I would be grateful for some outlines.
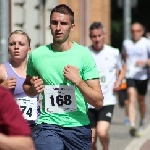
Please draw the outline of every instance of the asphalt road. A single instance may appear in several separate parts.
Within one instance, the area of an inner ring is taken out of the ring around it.
[[[131,144],[133,148],[134,147],[135,147],[135,150],[141,150],[141,148],[137,148],[137,143],[142,143],[143,138],[134,138],[129,135],[129,126],[126,126],[124,123],[124,116],[125,118],[124,108],[120,108],[117,103],[115,106],[113,120],[112,118],[112,123],[109,131],[110,135],[110,150],[134,150],[131,148]],[[145,131],[146,133],[148,129],[146,128],[150,128],[150,95],[150,91],[149,91],[146,98],[147,111],[146,116],[146,124]],[[136,122],[136,126],[138,129],[139,123],[139,113],[137,108]],[[97,146],[97,150],[102,150],[101,145],[98,139]],[[147,145],[150,143],[146,142],[145,141],[145,145]],[[133,143],[134,143],[136,144],[133,145]],[[149,148],[150,150],[150,147]]]

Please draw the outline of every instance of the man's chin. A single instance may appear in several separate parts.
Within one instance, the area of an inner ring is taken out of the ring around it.
[[[59,43],[63,42],[63,39],[61,38],[55,38],[54,41],[57,42],[61,42]]]
[[[95,50],[99,51],[100,50],[104,48],[100,45],[98,46],[94,46]]]

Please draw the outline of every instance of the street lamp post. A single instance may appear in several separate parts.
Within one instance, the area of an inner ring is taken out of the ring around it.
[[[8,45],[7,47],[9,32],[9,0],[0,0],[0,63],[2,63],[6,61],[8,61]]]
[[[41,20],[41,24],[42,36],[42,44],[45,44],[46,41],[45,36],[45,21],[46,23],[45,16],[45,10],[46,0],[42,0],[40,1],[41,3],[41,16],[42,16]]]
[[[123,20],[124,24],[124,40],[132,38],[131,37],[130,29],[131,23],[131,0],[124,0],[123,14],[123,18],[124,22]]]
[[[138,1],[136,0],[117,0],[117,3],[118,7],[123,9],[123,16],[124,30],[124,40],[132,38],[131,37],[130,29],[131,23],[131,17],[132,19],[131,15],[132,17],[131,12],[132,8],[135,8],[137,5]]]

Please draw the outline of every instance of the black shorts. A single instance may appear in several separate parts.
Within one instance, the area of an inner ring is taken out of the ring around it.
[[[113,115],[114,105],[107,105],[109,106],[104,106],[100,109],[99,110],[92,108],[94,109],[90,108],[92,109],[88,109],[88,115],[90,122],[91,128],[95,128],[97,126],[97,122],[100,121],[106,121],[110,123],[111,123],[111,120]]]
[[[145,96],[147,92],[148,86],[148,79],[144,80],[129,79],[126,79],[127,84],[127,88],[133,87],[137,89],[138,94],[141,95]]]
[[[118,95],[118,99],[120,107],[123,107],[124,105],[124,101],[128,99],[127,93],[127,89],[122,89],[124,90],[119,90]]]

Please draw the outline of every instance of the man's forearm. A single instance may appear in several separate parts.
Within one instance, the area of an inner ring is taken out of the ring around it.
[[[12,136],[8,136],[1,134],[0,135],[0,150],[35,150],[32,140],[30,137],[16,136],[17,137]]]
[[[87,102],[93,106],[98,109],[102,107],[103,105],[103,95],[101,91],[95,90],[90,87],[82,80],[76,85],[84,97]]]
[[[37,92],[33,90],[32,85],[23,84],[23,87],[25,94],[31,97],[33,97],[37,95]]]
[[[118,70],[117,79],[116,83],[117,81],[120,85],[122,81],[125,77],[126,71],[126,65],[125,63],[122,67],[122,70],[120,71]]]
[[[125,77],[123,73],[120,72],[120,73],[117,78],[116,82],[120,85],[121,85],[122,81],[124,78]]]

